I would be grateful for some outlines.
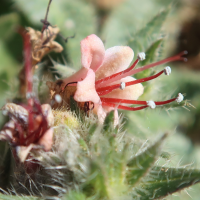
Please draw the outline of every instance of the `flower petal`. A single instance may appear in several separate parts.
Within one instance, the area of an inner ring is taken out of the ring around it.
[[[49,128],[50,127],[54,125],[54,118],[51,107],[49,104],[43,104],[41,105],[42,111],[47,120]]]
[[[105,52],[104,44],[103,43],[99,37],[98,37],[94,34],[87,36],[86,38],[81,41],[81,54],[82,52],[81,60],[82,66],[88,69],[90,68],[94,70],[95,71],[98,69],[101,64],[102,64]]]
[[[76,100],[78,102],[83,102],[92,101],[94,103],[98,103],[100,102],[100,98],[97,93],[95,87],[95,74],[93,70],[89,69],[86,77],[83,81],[79,81],[77,84],[77,89],[74,96],[74,100]]]
[[[65,85],[71,82],[77,82],[82,80],[85,79],[86,75],[87,75],[88,69],[83,67],[84,68],[82,68],[74,74],[69,77],[68,77],[64,79],[63,78],[63,82],[65,83]]]
[[[124,90],[118,89],[114,90],[108,94],[101,97],[114,98],[124,99],[133,100],[137,100],[143,93],[144,89],[142,84],[140,83],[138,84],[137,84],[126,87],[125,88]],[[116,81],[114,84],[123,82],[127,82],[131,81],[136,80],[136,79],[130,76],[124,78],[119,81]],[[106,108],[102,107],[108,112],[109,112],[115,108],[104,107]],[[125,104],[120,104],[123,105],[127,105]]]
[[[53,128],[49,128],[40,139],[38,142],[38,144],[44,146],[45,151],[49,151],[51,149],[53,142]]]
[[[100,124],[103,124],[106,117],[106,113],[100,104],[96,105],[95,106],[97,110],[97,114],[98,118]]]
[[[133,50],[130,47],[126,46],[116,46],[106,50],[104,59],[103,63],[100,67],[96,72],[96,80],[106,77],[121,71],[125,70],[130,64],[133,59],[134,55],[134,54]]]
[[[30,144],[29,146],[17,146],[16,149],[17,156],[19,157],[20,162],[24,162],[26,159],[28,155],[32,148],[33,148],[34,144]]]

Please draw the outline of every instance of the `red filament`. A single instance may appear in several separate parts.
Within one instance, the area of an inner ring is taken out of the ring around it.
[[[148,65],[142,67],[134,70],[133,69],[132,67],[133,65],[129,68],[123,71],[112,75],[108,77],[106,77],[95,82],[96,88],[100,88],[101,86],[106,84],[106,85],[113,82],[121,79],[127,76],[130,76],[137,73],[142,71],[156,66],[159,65],[174,61],[177,61],[181,60],[186,61],[187,59],[181,56],[188,54],[187,53],[187,51],[184,51],[176,55],[165,59]],[[137,59],[134,63],[137,63],[138,62]],[[134,68],[137,65],[135,64]]]

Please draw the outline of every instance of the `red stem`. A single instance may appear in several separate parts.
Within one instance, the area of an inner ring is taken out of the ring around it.
[[[18,32],[20,33],[23,38],[24,46],[23,44],[24,57],[25,67],[24,65],[25,69],[25,74],[27,86],[27,93],[32,93],[32,71],[31,54],[31,48],[30,35],[26,32],[24,28],[20,27],[22,28],[19,28]]]

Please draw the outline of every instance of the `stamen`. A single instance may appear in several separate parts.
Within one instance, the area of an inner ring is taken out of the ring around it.
[[[133,75],[137,73],[145,70],[156,66],[159,65],[174,61],[178,61],[180,60],[187,61],[187,59],[181,56],[183,56],[187,54],[187,51],[184,51],[176,55],[165,59],[148,65],[142,67],[134,70],[131,69],[131,71],[129,68],[126,70],[108,77],[101,79],[95,82],[97,88],[101,87],[103,85],[108,85],[108,84],[121,79],[125,77]],[[137,60],[139,61],[138,58]]]
[[[101,96],[109,93],[115,89],[117,89],[121,87],[121,84],[114,84],[116,85],[112,85],[96,89],[96,90],[100,97]],[[128,82],[125,83],[126,87],[132,85],[148,81],[156,78],[161,75],[164,71],[163,69],[162,71],[152,76],[136,80]]]
[[[155,109],[156,107],[156,105],[154,101],[147,101],[147,104],[151,109]]]
[[[138,60],[142,61],[145,60],[145,56],[146,56],[144,52],[140,52],[142,53],[139,53],[137,57],[138,59]]]
[[[101,83],[114,78],[117,76],[119,76],[130,71],[137,65],[140,60],[138,59],[136,59],[132,66],[125,70],[112,75],[104,78],[96,81],[95,83],[96,87],[98,84],[102,84]]]
[[[101,101],[103,102],[110,103],[116,103],[120,104],[122,103],[131,104],[144,105],[148,105],[149,107],[148,103],[152,101],[148,101],[133,100],[123,99],[111,98],[101,97]],[[174,101],[176,101],[177,98],[173,98],[165,101],[153,101],[155,104],[156,105],[162,105],[170,103]]]
[[[165,67],[164,71],[165,75],[170,75],[171,73],[171,69],[168,65],[167,67]]]
[[[175,99],[177,103],[179,103],[183,101],[184,97],[181,93],[179,93],[177,98]]]
[[[120,87],[121,90],[124,90],[126,86],[126,83],[125,82],[121,82]]]
[[[149,106],[143,106],[135,107],[131,107],[119,105],[117,105],[113,103],[102,102],[102,105],[105,106],[116,108],[124,110],[133,111],[141,110],[146,108]]]

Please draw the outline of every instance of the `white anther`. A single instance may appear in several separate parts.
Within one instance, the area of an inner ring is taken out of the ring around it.
[[[126,86],[126,83],[125,82],[121,82],[120,87],[121,90],[124,90]]]
[[[156,107],[156,105],[154,101],[147,101],[147,107],[148,105],[151,109],[155,109]]]
[[[145,56],[146,56],[144,52],[140,52],[140,54],[139,52],[137,58],[141,61],[145,60]]]
[[[55,99],[57,103],[61,103],[62,101],[62,97],[58,94],[56,94],[55,97]]]
[[[171,69],[168,65],[167,67],[165,67],[164,71],[165,75],[170,75],[171,73]]]
[[[178,93],[178,95],[176,99],[176,102],[179,103],[183,101],[184,97],[181,93]]]

